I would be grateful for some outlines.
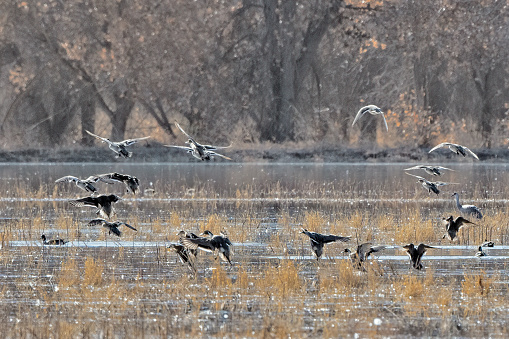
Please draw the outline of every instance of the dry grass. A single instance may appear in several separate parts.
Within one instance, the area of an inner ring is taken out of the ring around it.
[[[301,260],[300,255],[310,255],[309,239],[300,233],[301,227],[318,232],[352,236],[349,247],[368,240],[376,244],[398,245],[423,242],[438,246],[445,230],[437,218],[419,206],[392,202],[358,206],[339,200],[315,205],[297,204],[292,201],[295,194],[281,183],[275,183],[263,188],[251,185],[228,192],[215,192],[205,183],[189,189],[182,187],[157,188],[155,197],[165,198],[164,192],[182,192],[187,201],[168,201],[131,202],[127,196],[125,205],[141,213],[125,213],[120,204],[117,208],[119,218],[138,228],[138,233],[124,228],[122,239],[114,238],[102,229],[85,226],[88,219],[95,217],[93,209],[70,208],[66,202],[48,199],[11,203],[23,217],[8,223],[0,231],[0,272],[5,278],[0,287],[0,301],[4,322],[1,328],[6,337],[171,337],[349,337],[356,333],[361,337],[398,337],[419,334],[423,336],[486,336],[485,327],[490,335],[503,337],[508,333],[503,324],[509,313],[507,305],[509,301],[506,275],[480,269],[472,275],[470,270],[477,262],[467,260],[462,273],[450,276],[441,272],[448,269],[440,263],[426,263],[426,269],[421,272],[409,268],[404,264],[372,259],[365,264],[366,272],[356,269],[342,252],[345,243],[327,244],[321,260]],[[117,247],[117,240],[163,243],[177,240],[176,233],[180,228],[199,233],[207,229],[216,234],[224,230],[236,245],[233,266],[215,260],[207,253],[199,253],[196,275],[176,261],[174,254],[161,248],[131,246],[125,243]],[[478,226],[462,229],[456,244],[477,244],[486,238],[502,242],[509,234],[506,210],[487,210],[486,217]],[[40,247],[41,232],[74,240],[86,240],[84,246]],[[304,184],[307,197],[337,199],[346,193]],[[21,182],[13,191],[26,196],[44,196],[40,187],[34,192]],[[96,240],[108,240],[112,247],[86,247]],[[18,246],[17,241],[34,241],[35,246]],[[463,332],[452,319],[459,319],[469,332]],[[59,197],[67,188],[52,191],[52,196]],[[250,242],[261,245],[244,249],[241,244]],[[367,192],[369,197],[379,197],[378,192]]]

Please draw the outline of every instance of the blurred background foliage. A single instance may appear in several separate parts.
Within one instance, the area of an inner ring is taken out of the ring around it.
[[[368,145],[426,147],[442,141],[465,143],[472,147],[498,147],[506,144],[509,104],[508,64],[509,44],[508,2],[504,1],[422,1],[414,0],[370,1],[196,0],[117,0],[111,1],[53,0],[23,1],[0,1],[0,141],[4,149],[35,147],[69,147],[73,145],[91,145],[93,141],[85,130],[116,140],[151,135],[156,142],[174,143],[183,137],[173,124],[176,120],[190,133],[206,143],[245,144],[300,142],[310,144]],[[359,108],[367,104],[377,104],[386,114],[390,130],[387,134],[379,117],[365,117],[352,127],[353,119]]]

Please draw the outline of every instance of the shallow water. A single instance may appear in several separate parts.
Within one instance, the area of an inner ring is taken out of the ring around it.
[[[507,284],[509,280],[507,273],[509,235],[499,231],[495,248],[485,248],[486,257],[475,258],[479,241],[489,237],[498,225],[482,225],[471,239],[461,234],[458,243],[441,240],[440,230],[432,245],[439,248],[428,250],[423,259],[425,270],[419,272],[411,269],[405,252],[378,230],[379,225],[369,215],[383,215],[394,219],[395,227],[409,227],[407,213],[418,209],[422,218],[432,220],[437,230],[441,229],[440,221],[443,216],[458,215],[451,194],[459,191],[461,200],[481,207],[488,218],[506,210],[509,182],[508,165],[477,163],[441,163],[456,171],[445,171],[442,177],[432,179],[459,184],[444,186],[440,195],[429,195],[413,178],[402,171],[414,164],[206,164],[202,163],[184,164],[67,164],[0,164],[0,202],[3,206],[0,217],[0,226],[9,231],[10,241],[1,245],[10,254],[0,267],[1,283],[7,290],[21,281],[53,290],[57,285],[53,278],[68,259],[94,258],[111,264],[114,277],[133,285],[140,279],[154,288],[160,285],[162,279],[180,279],[191,273],[165,246],[177,240],[175,234],[181,228],[196,232],[203,229],[212,215],[219,215],[227,223],[235,250],[233,267],[221,266],[233,280],[237,279],[239,267],[247,268],[251,276],[258,277],[258,271],[285,261],[291,261],[300,267],[300,274],[311,286],[319,279],[320,265],[334,267],[349,259],[343,254],[344,244],[328,244],[325,248],[323,257],[318,263],[309,247],[309,240],[299,233],[303,218],[309,212],[318,212],[331,222],[360,213],[364,215],[365,228],[372,232],[375,242],[390,246],[368,263],[376,264],[388,279],[410,274],[425,275],[427,271],[433,271],[436,278],[460,279],[482,272],[488,277],[496,276],[495,284]],[[66,201],[88,195],[70,183],[54,184],[56,179],[66,175],[82,177],[114,171],[134,175],[141,181],[140,193],[135,196],[126,193],[122,184],[108,185],[98,182],[97,187],[104,194],[116,193],[123,199],[115,205],[118,219],[133,223],[139,232],[124,229],[122,239],[111,236],[99,227],[89,227],[85,224],[95,216],[93,208],[74,208]],[[231,320],[237,313],[231,309],[218,310],[196,294],[201,303],[200,311],[194,320],[203,323],[203,335],[213,335],[226,326],[239,326]],[[166,313],[157,308],[184,306],[187,300],[145,298],[142,302],[159,322]],[[17,291],[0,299],[5,306],[22,302],[30,307],[45,304],[39,299],[33,299],[30,293]],[[198,285],[210,278],[218,266],[211,267],[212,260],[205,254],[197,264]],[[71,240],[63,246],[43,246],[40,239],[42,231],[50,238],[61,237]],[[315,319],[304,311],[305,324],[302,328],[305,333],[318,328]],[[315,300],[313,308],[330,310],[332,305]],[[242,317],[259,317],[258,313],[243,308]],[[279,236],[285,243],[285,249],[273,246],[274,239]],[[386,304],[383,297],[373,302],[373,309]],[[62,225],[62,217],[71,219],[76,225]],[[10,317],[20,317],[14,306],[9,312]],[[503,295],[506,290],[493,290],[492,295]],[[180,225],[176,226],[171,219],[179,215]],[[424,172],[410,171],[414,174],[429,178]],[[259,295],[253,303],[266,303]],[[368,307],[360,302],[351,307]],[[233,235],[243,234],[243,239],[236,239]],[[393,328],[400,326],[393,318]],[[84,263],[80,261],[79,268],[84,270]],[[36,264],[25,265],[27,260]],[[497,312],[508,313],[506,308]],[[250,224],[245,224],[247,214]]]

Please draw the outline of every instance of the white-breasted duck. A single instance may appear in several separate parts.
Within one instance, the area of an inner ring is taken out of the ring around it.
[[[478,252],[476,254],[477,257],[483,257],[487,255],[485,251],[484,253],[482,246],[479,246],[478,248]]]
[[[108,229],[110,235],[112,233],[119,237],[120,237],[122,233],[119,229],[119,227],[123,225],[135,231],[137,231],[137,229],[130,225],[124,222],[119,221],[111,222],[101,218],[97,218],[92,220],[86,225],[91,226],[101,225],[105,228]]]
[[[87,130],[86,131],[87,133],[92,136],[102,141],[107,143],[110,149],[116,153],[116,157],[123,157],[127,158],[132,156],[132,152],[128,151],[126,147],[143,140],[150,138],[150,136],[138,138],[128,139],[118,142],[114,142],[108,139],[94,134]]]
[[[185,132],[179,124],[175,122],[176,125],[188,139],[186,142],[189,146],[164,145],[165,147],[169,147],[183,149],[190,153],[194,157],[198,159],[203,161],[207,161],[211,160],[213,156],[218,156],[227,160],[231,160],[233,159],[218,153],[214,150],[228,148],[232,145],[222,147],[218,146],[208,145],[203,145],[195,141],[189,134]]]
[[[374,105],[368,105],[363,107],[358,111],[358,112],[353,121],[352,126],[363,116],[367,113],[371,114],[372,115],[381,115],[383,119],[386,129],[388,132],[388,127],[383,111],[378,107]]]
[[[442,143],[432,148],[428,153],[430,153],[442,147],[448,146],[449,149],[453,152],[464,157],[466,157],[468,153],[469,154],[471,155],[478,160],[479,160],[478,156],[472,151],[468,148],[468,147],[457,144],[445,142]]]
[[[417,166],[412,166],[414,167],[404,169],[405,171],[408,170],[415,170],[422,169],[427,173],[434,176],[441,176],[442,174],[441,170],[445,170],[454,171],[454,170],[444,167],[440,166],[426,165],[415,165]]]
[[[76,186],[83,190],[87,192],[96,193],[97,191],[96,187],[92,184],[99,180],[94,176],[90,176],[86,179],[81,179],[74,176],[69,175],[60,178],[55,181],[55,183],[66,182],[73,182],[77,185]]]
[[[387,247],[384,245],[373,246],[371,242],[368,242],[358,245],[354,252],[353,250],[346,248],[343,252],[348,253],[354,267],[361,269],[363,268],[363,264],[368,258],[371,254],[382,250]]]
[[[428,194],[432,192],[438,195],[440,191],[438,187],[451,184],[458,184],[456,183],[449,183],[437,181],[435,182],[429,181],[426,179],[420,176],[415,175],[405,172],[406,174],[414,177],[418,179],[418,181],[424,188],[428,190]]]

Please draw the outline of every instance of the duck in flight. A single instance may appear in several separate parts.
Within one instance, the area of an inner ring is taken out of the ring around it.
[[[118,221],[112,222],[108,222],[107,220],[100,218],[99,218],[91,220],[88,224],[88,226],[92,226],[101,225],[105,228],[108,229],[110,235],[112,233],[119,237],[120,237],[122,233],[119,229],[119,227],[123,225],[135,231],[137,231],[137,229],[130,225],[124,222]]]
[[[435,176],[441,176],[442,174],[441,170],[447,170],[454,171],[454,170],[444,167],[440,166],[424,165],[417,165],[410,168],[405,169],[405,171],[408,170],[415,170],[422,169],[428,174]]]
[[[426,189],[428,190],[428,194],[432,192],[438,195],[440,191],[438,187],[450,184],[457,184],[455,183],[448,183],[436,181],[437,182],[432,182],[420,176],[415,175],[405,172],[405,173],[409,175],[417,178],[419,183]]]
[[[208,230],[200,234],[205,237],[191,238],[181,238],[182,244],[187,248],[193,250],[199,249],[204,251],[213,252],[223,260],[227,262],[232,265],[231,259],[230,258],[233,253],[233,246],[228,237],[222,234],[218,235],[214,235]]]
[[[218,153],[214,150],[228,148],[232,146],[228,146],[222,147],[210,145],[203,145],[197,142],[188,134],[187,134],[177,122],[175,122],[176,125],[181,131],[188,139],[186,142],[189,146],[184,146],[164,145],[165,147],[169,147],[183,149],[190,153],[194,157],[198,159],[203,161],[207,161],[211,160],[213,156],[218,156],[227,160],[231,160],[233,159]]]
[[[113,184],[119,182],[124,184],[126,188],[128,193],[132,193],[135,194],[139,187],[139,181],[137,177],[129,175],[121,174],[116,172],[112,172],[114,173],[101,174],[94,177],[97,181],[101,181],[109,184]]]
[[[368,113],[372,115],[381,115],[383,119],[386,129],[388,132],[388,127],[383,111],[378,107],[374,105],[369,105],[362,107],[358,112],[353,122],[352,127],[364,114]]]
[[[347,237],[332,235],[326,235],[314,232],[310,232],[303,228],[301,233],[307,235],[310,239],[311,247],[317,258],[317,260],[322,256],[324,244],[337,241],[345,242],[350,241],[351,237]]]
[[[468,148],[468,147],[457,144],[445,142],[442,143],[432,148],[428,153],[430,153],[439,148],[447,146],[453,152],[464,157],[466,157],[468,153],[469,154],[471,155],[478,160],[479,160],[478,156]]]
[[[189,239],[195,239],[199,238],[197,235],[191,232],[187,232],[182,230],[177,234],[179,237],[179,244],[169,244],[168,248],[176,253],[183,264],[187,264],[195,273],[196,269],[194,263],[197,255],[198,249],[188,249],[182,244],[182,240],[186,238]]]
[[[371,254],[382,250],[387,247],[383,245],[375,246],[368,242],[357,246],[355,252],[347,248],[343,252],[348,253],[353,265],[359,269],[363,269],[363,264],[368,258]]]
[[[107,143],[110,149],[116,153],[116,157],[122,157],[127,158],[132,156],[132,152],[128,151],[126,147],[136,143],[142,140],[144,140],[150,138],[150,136],[140,138],[128,139],[119,142],[115,142],[111,141],[108,139],[94,134],[87,130],[86,131],[87,133],[92,136],[102,141]]]
[[[423,256],[429,248],[437,248],[435,247],[429,246],[422,243],[415,247],[413,243],[410,243],[410,244],[403,246],[410,258],[412,265],[412,267],[420,271],[423,267],[421,260]]]
[[[66,182],[73,182],[77,185],[76,186],[83,190],[87,192],[96,193],[97,191],[96,187],[93,184],[99,180],[94,176],[91,176],[86,179],[80,179],[74,176],[69,175],[60,178],[55,181],[55,183]]]
[[[461,227],[467,224],[472,224],[476,225],[476,224],[460,216],[458,216],[455,220],[452,215],[447,218],[443,218],[443,221],[446,226],[446,230],[447,232],[448,233],[444,234],[443,239],[447,236],[452,242],[456,237],[458,232]]]
[[[79,199],[69,201],[70,204],[77,207],[82,207],[86,206],[91,207],[96,207],[97,211],[96,213],[104,218],[109,218],[114,214],[114,210],[112,204],[122,199],[121,198],[113,194],[109,195],[101,195],[97,197],[87,197]]]

